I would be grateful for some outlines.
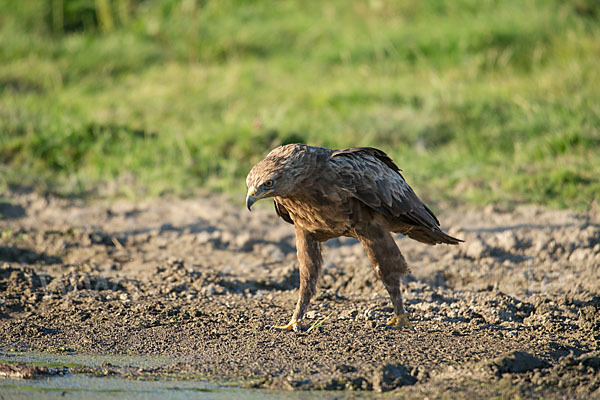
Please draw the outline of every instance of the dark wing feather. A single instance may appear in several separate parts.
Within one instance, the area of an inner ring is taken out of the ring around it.
[[[277,215],[280,217],[285,221],[291,224],[295,224],[291,218],[287,209],[281,204],[274,200],[274,204]]]
[[[459,240],[443,233],[439,227],[439,221],[433,213],[417,196],[401,175],[400,170],[387,154],[380,150],[368,147],[359,147],[336,151],[331,156],[331,161],[339,177],[340,186],[351,193],[356,198],[372,209],[378,212],[387,218],[405,225],[400,231],[417,240],[427,243],[451,243],[456,244]]]
[[[338,155],[351,154],[367,154],[373,156],[381,161],[391,169],[399,174],[404,179],[400,173],[401,170],[386,153],[378,149],[370,147],[354,147],[346,149],[337,150],[332,153],[331,158],[332,158]]]

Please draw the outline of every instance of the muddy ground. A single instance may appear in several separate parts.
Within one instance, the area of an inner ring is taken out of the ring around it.
[[[65,200],[21,190],[6,192],[0,200],[0,347],[5,351],[31,351],[96,354],[169,355],[174,360],[171,364],[136,370],[107,366],[95,372],[147,379],[155,377],[192,378],[264,388],[394,391],[395,395],[439,397],[521,396],[528,397],[600,397],[600,212],[594,207],[586,214],[524,206],[509,210],[491,207],[454,209],[436,205],[443,228],[467,241],[459,246],[429,246],[398,236],[396,240],[413,269],[404,281],[404,296],[415,331],[388,329],[385,325],[393,310],[382,284],[377,281],[359,243],[351,239],[330,240],[324,247],[325,264],[318,296],[312,301],[302,332],[283,332],[270,327],[289,321],[294,306],[299,279],[296,265],[293,227],[278,219],[269,204],[250,213],[243,208],[243,199],[235,204],[213,194],[191,199],[164,198],[138,202]]]

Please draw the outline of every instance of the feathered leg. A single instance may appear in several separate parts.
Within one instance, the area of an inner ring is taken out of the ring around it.
[[[390,296],[394,309],[395,314],[387,324],[399,328],[407,327],[412,329],[412,325],[408,319],[403,304],[400,285],[402,276],[408,272],[408,265],[389,232],[380,226],[373,224],[358,233],[357,237],[362,244],[376,274],[382,281]]]
[[[297,255],[299,263],[300,281],[299,298],[291,320],[288,325],[280,326],[276,326],[276,328],[288,330],[298,330],[298,324],[301,320],[313,295],[316,293],[316,286],[322,263],[320,243],[313,238],[310,233],[296,226],[296,239]]]

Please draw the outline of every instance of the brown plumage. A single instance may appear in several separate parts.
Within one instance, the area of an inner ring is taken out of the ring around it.
[[[246,201],[248,209],[259,199],[273,197],[276,213],[287,222],[295,225],[297,250],[300,272],[300,290],[299,299],[291,321],[283,329],[296,329],[316,289],[317,280],[322,264],[320,242],[339,236],[354,237],[361,242],[377,276],[382,280],[394,305],[395,315],[389,323],[397,327],[411,326],[405,314],[400,291],[400,279],[408,270],[407,264],[389,232],[398,232],[423,243],[435,245],[439,243],[456,244],[462,241],[443,232],[435,215],[417,196],[404,179],[395,163],[382,151],[374,148],[362,147],[336,150],[299,144],[293,144],[278,147],[252,168],[247,178],[248,195]]]

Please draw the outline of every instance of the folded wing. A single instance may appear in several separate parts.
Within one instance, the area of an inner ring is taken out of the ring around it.
[[[387,154],[380,150],[368,147],[357,147],[333,152],[330,161],[338,176],[340,188],[349,192],[357,199],[386,218],[394,231],[402,233],[416,240],[430,244],[444,243],[457,244],[462,241],[446,234],[440,229],[439,221],[433,213],[418,197],[406,182],[399,169]]]

